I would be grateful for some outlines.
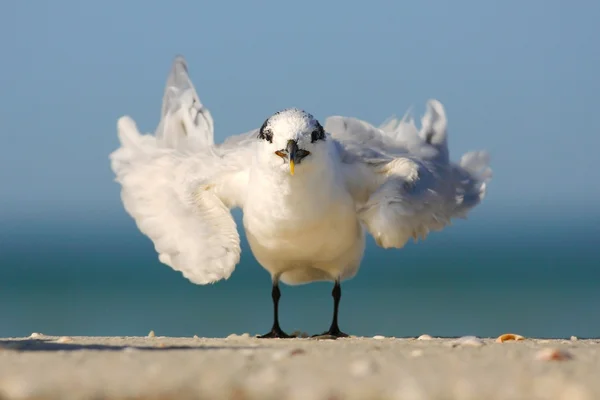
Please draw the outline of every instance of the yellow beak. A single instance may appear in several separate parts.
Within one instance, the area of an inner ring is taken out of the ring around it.
[[[293,160],[291,160],[289,161],[290,169],[290,173],[293,177],[294,173],[294,170],[295,164]]]

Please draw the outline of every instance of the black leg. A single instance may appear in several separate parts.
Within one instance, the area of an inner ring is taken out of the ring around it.
[[[266,334],[258,337],[261,338],[291,338],[292,336],[288,335],[282,331],[279,324],[278,315],[278,305],[281,294],[278,283],[278,279],[274,277],[273,281],[272,292],[272,296],[274,312],[274,319],[273,326],[270,332]]]
[[[339,304],[341,297],[341,289],[340,282],[336,280],[334,287],[332,291],[332,295],[334,300],[334,312],[332,322],[330,327],[328,331],[316,336],[333,336],[337,338],[342,337],[348,337],[349,335],[343,332],[339,329],[338,320],[338,316]]]

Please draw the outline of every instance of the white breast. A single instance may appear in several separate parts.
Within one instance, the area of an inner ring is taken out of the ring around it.
[[[258,166],[251,171],[249,183],[250,187],[244,208],[244,225],[250,246],[259,263],[272,274],[279,275],[284,282],[292,284],[309,282],[316,280],[331,280],[353,276],[358,268],[364,249],[364,236],[361,225],[357,220],[354,201],[346,189],[334,164],[316,169],[312,168],[304,170],[299,165],[293,177],[283,171]]]

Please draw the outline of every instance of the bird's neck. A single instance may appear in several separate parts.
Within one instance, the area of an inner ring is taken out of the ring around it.
[[[269,216],[279,216],[281,220],[293,215],[303,216],[303,218],[319,217],[320,212],[329,209],[331,203],[339,201],[339,197],[344,196],[343,187],[334,166],[324,163],[316,163],[312,165],[298,165],[293,176],[286,170],[263,166],[255,166],[250,176],[249,185],[252,189],[248,191],[247,206],[254,209],[259,208],[268,212]]]
[[[298,196],[306,192],[310,194],[316,190],[321,191],[326,190],[329,185],[329,183],[335,179],[332,169],[325,167],[307,166],[301,164],[296,166],[294,175],[290,175],[289,171],[282,169],[275,169],[268,167],[264,168],[258,167],[254,176],[256,185],[263,187],[263,190],[278,192],[284,196]]]

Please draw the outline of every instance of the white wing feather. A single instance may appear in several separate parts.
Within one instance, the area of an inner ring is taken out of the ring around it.
[[[422,126],[419,131],[409,115],[399,120],[393,117],[377,128],[363,121],[345,117],[330,117],[326,122],[325,128],[339,144],[349,189],[359,205],[358,212],[363,223],[381,248],[403,247],[409,239],[425,238],[430,231],[441,230],[450,223],[452,218],[462,218],[483,199],[491,173],[488,154],[484,152],[472,152],[464,155],[458,165],[449,161],[446,130],[447,122],[443,105],[437,101],[428,101],[428,110],[422,120]]]
[[[162,117],[156,130],[155,134],[158,144],[162,146],[187,151],[192,151],[209,148],[214,145],[214,124],[212,116],[207,108],[202,104],[190,79],[188,73],[187,65],[183,57],[179,56],[174,61],[165,87],[161,113]]]
[[[247,182],[247,165],[249,157],[250,146],[215,146],[213,136],[213,122],[209,112],[201,103],[188,76],[185,61],[181,58],[176,58],[169,77],[163,101],[162,118],[154,135],[140,135],[133,119],[123,116],[118,123],[118,130],[121,147],[111,154],[111,165],[122,188],[122,199],[126,210],[135,220],[141,232],[148,236],[154,244],[160,261],[179,271],[189,280],[198,284],[212,283],[230,276],[240,258],[240,240],[236,225],[229,209],[236,206],[242,206]]]

